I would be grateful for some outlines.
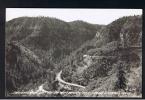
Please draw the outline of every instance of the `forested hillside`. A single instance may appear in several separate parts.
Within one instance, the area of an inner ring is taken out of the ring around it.
[[[70,52],[76,49],[82,44],[86,41],[91,39],[95,36],[96,32],[100,30],[101,26],[100,28],[99,25],[95,25],[83,22],[75,21],[77,22],[72,22],[68,23],[57,19],[56,18],[42,17],[20,17],[22,18],[17,18],[10,21],[6,23],[6,33],[7,41],[18,41],[25,45],[25,46],[29,48],[37,54],[41,56],[43,52],[46,55],[48,55],[52,61],[56,62],[65,57],[65,55],[69,55]]]
[[[120,18],[105,26],[92,24],[79,20],[71,22],[65,22],[61,20],[55,18],[43,17],[23,17],[14,19],[6,23],[6,75],[7,91],[9,92],[19,90],[24,90],[23,87],[28,88],[37,82],[37,86],[47,81],[47,89],[51,91],[54,88],[51,88],[56,76],[59,71],[62,71],[62,79],[68,82],[81,85],[87,88],[83,89],[74,89],[74,91],[89,92],[124,92],[135,93],[140,96],[142,92],[142,52],[142,16],[140,15],[138,16],[129,16]],[[76,96],[111,96],[106,94],[100,95],[95,94],[81,95],[77,94]],[[119,95],[110,95],[113,96],[121,96]],[[21,81],[26,80],[28,81]]]
[[[100,30],[102,25],[95,25],[80,21],[76,21],[68,23],[61,20],[55,18],[45,17],[21,17],[8,21],[6,24],[6,67],[7,89],[8,91],[12,91],[25,87],[26,89],[25,85],[29,84],[30,86],[37,83],[43,83],[38,80],[40,80],[44,81],[49,80],[49,71],[52,71],[53,74],[55,74],[55,69],[56,71],[58,66],[57,63],[60,62],[67,55],[69,55],[72,51],[76,49],[87,40],[90,40],[95,36],[96,32]],[[21,48],[21,46],[27,49],[19,49]],[[38,63],[38,61],[40,61],[43,63]],[[27,54],[29,50],[30,52],[31,53]],[[33,61],[32,59],[38,59]],[[20,45],[15,45],[17,43]],[[35,58],[33,57],[38,56]]]
[[[127,91],[125,90],[129,88],[130,89],[135,89],[134,91],[140,94],[142,88],[141,84],[142,82],[141,78],[142,68],[141,63],[142,65],[142,56],[140,55],[143,51],[138,51],[131,48],[135,46],[141,47],[142,41],[142,20],[141,16],[128,16],[130,17],[126,17],[120,18],[114,21],[105,27],[101,29],[93,39],[85,43],[78,49],[73,52],[72,52],[70,56],[66,57],[62,63],[60,63],[60,66],[64,66],[63,76],[65,80],[71,82],[75,83],[80,84],[87,87],[86,91],[88,92],[109,91],[107,92],[116,91]],[[120,79],[119,75],[120,71],[122,69],[121,73],[125,73],[123,75],[124,78]],[[124,86],[120,87],[116,85],[121,79],[121,84],[124,84]],[[98,96],[96,95],[91,95],[91,94],[87,96]],[[123,35],[123,42],[122,39],[122,33]],[[128,91],[132,91],[133,90],[126,90]],[[125,48],[127,49],[122,49]],[[137,74],[132,74],[135,73]]]

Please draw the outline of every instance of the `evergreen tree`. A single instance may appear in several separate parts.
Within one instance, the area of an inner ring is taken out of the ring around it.
[[[118,71],[117,76],[118,79],[115,85],[115,90],[117,90],[121,89],[125,90],[126,86],[127,86],[126,83],[127,81],[125,75],[126,74],[123,68],[123,66],[124,68],[123,63],[120,63],[118,67]]]

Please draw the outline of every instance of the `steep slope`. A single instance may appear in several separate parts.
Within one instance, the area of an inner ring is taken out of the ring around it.
[[[6,25],[6,82],[7,86],[6,88],[8,92],[11,92],[17,90],[24,90],[29,88],[30,87],[35,87],[39,84],[45,82],[43,81],[48,81],[48,86],[51,89],[52,86],[50,85],[49,84],[53,83],[55,74],[58,69],[58,67],[57,62],[61,62],[62,59],[71,52],[76,49],[82,44],[86,41],[92,39],[95,35],[98,30],[100,30],[100,27],[96,27],[96,25],[93,25],[88,23],[82,22],[84,23],[77,23],[77,25],[82,27],[76,27],[76,23],[75,25],[74,22],[68,23],[61,20],[55,18],[43,17],[19,17],[21,18],[16,18],[7,22]]]
[[[51,77],[51,71],[54,66],[50,64],[46,64],[33,52],[27,48],[25,47],[21,44],[16,42],[12,42],[12,43],[6,45],[6,70],[5,68],[6,74],[6,92],[12,92],[18,90],[28,90],[30,88],[37,88],[35,87],[45,82],[46,79],[51,80],[53,78],[55,78],[55,76]],[[46,67],[47,65],[47,69]],[[49,84],[51,84],[50,82]],[[48,75],[50,76],[47,76]]]
[[[71,51],[75,50],[76,49],[82,44],[86,41],[91,39],[95,36],[96,32],[101,28],[96,26],[88,23],[79,23],[77,20],[77,26],[75,22],[68,23],[54,18],[44,17],[21,17],[12,20],[6,23],[6,40],[9,41],[18,41],[20,42],[40,56],[48,54],[49,56],[48,60],[49,59],[53,60],[55,62],[59,61],[67,55],[69,55]]]
[[[110,39],[108,40],[111,41],[121,40],[121,36],[123,36],[126,41],[128,45],[134,45],[139,43],[137,42],[141,42],[142,32],[142,16],[131,16],[127,17],[123,17],[118,19],[114,21],[108,25],[107,26],[105,29],[106,29],[109,36],[106,36]],[[106,33],[102,32],[104,33],[104,37]]]
[[[9,58],[15,58],[15,61],[5,61],[9,64],[6,66],[7,70],[7,78],[8,83],[12,84],[18,81],[16,77],[23,73],[27,80],[28,79],[27,75],[32,75],[27,71],[30,66],[27,68],[26,66],[25,74],[23,70],[19,70],[25,68],[25,65],[29,64],[34,70],[36,77],[31,81],[34,81],[42,76],[42,80],[47,77],[44,75],[48,74],[48,81],[53,83],[55,75],[49,75],[50,70],[54,74],[62,70],[62,79],[70,83],[75,83],[86,87],[85,90],[76,90],[83,92],[90,92],[90,94],[85,95],[81,95],[77,94],[76,96],[122,96],[124,95],[98,94],[91,94],[97,92],[123,92],[132,93],[136,96],[141,96],[142,82],[141,78],[142,74],[142,46],[141,48],[142,40],[142,16],[129,16],[127,17],[123,17],[116,20],[106,26],[98,26],[90,24],[80,21],[76,21],[67,23],[58,19],[42,17],[34,18],[24,17],[12,20],[8,22],[6,28],[6,32],[7,42],[11,42],[12,40],[18,42],[26,48],[27,48],[26,53],[23,53],[24,48],[22,49],[16,49],[17,53],[11,54],[8,49],[8,56],[14,56]],[[19,69],[19,59],[18,62],[16,58],[20,56],[22,68]],[[39,75],[39,73],[35,68],[39,69],[41,71]],[[11,85],[15,88],[12,90],[16,90],[15,85]],[[9,66],[14,65],[14,69]],[[14,72],[18,73],[20,74],[14,74]],[[36,60],[30,60],[32,59],[38,59]],[[37,63],[41,61],[43,63]],[[134,96],[132,95],[126,95],[129,96]],[[21,55],[26,55],[22,57]],[[22,77],[21,79],[26,79]],[[10,71],[7,69],[11,69]],[[51,62],[52,64],[48,63]],[[37,64],[37,66],[34,65]]]
[[[86,86],[88,88],[84,91],[91,92],[102,92],[106,91],[110,92],[117,91],[130,91],[130,93],[138,93],[135,95],[140,95],[141,93],[141,84],[142,82],[140,78],[138,82],[137,83],[138,78],[136,77],[140,76],[141,78],[141,72],[142,66],[140,65],[142,62],[142,53],[141,49],[142,45],[142,17],[140,16],[129,16],[127,17],[123,17],[116,20],[111,23],[104,28],[103,28],[96,34],[95,38],[84,43],[80,48],[70,54],[72,55],[65,58],[60,65],[60,66],[64,66],[64,70],[62,74],[63,77],[66,81],[75,83]],[[126,83],[123,79],[122,84],[124,82],[126,87],[125,90],[120,89],[120,87],[115,88],[120,79],[119,78],[118,73],[120,73],[120,69],[123,70],[124,76],[127,82]],[[141,48],[134,48],[134,46],[136,47],[136,46]],[[100,95],[93,95],[96,96],[102,96]],[[91,94],[87,96],[92,96],[92,94]],[[122,69],[119,67],[122,66]],[[116,96],[118,95],[114,95],[112,96]],[[134,71],[137,70],[139,71]],[[133,75],[135,76],[130,76]],[[111,96],[113,95],[108,95]]]

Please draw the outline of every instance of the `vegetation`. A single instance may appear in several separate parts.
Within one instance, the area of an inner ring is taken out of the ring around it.
[[[22,18],[17,18],[10,21],[6,23],[6,33],[7,41],[18,41],[22,43],[28,48],[35,52],[37,54],[42,53],[40,52],[45,52],[49,55],[50,55],[52,59],[54,62],[58,62],[67,55],[69,55],[71,51],[75,50],[76,49],[85,42],[85,41],[90,40],[94,37],[96,33],[100,28],[100,26],[99,25],[95,25],[84,22],[77,21],[68,23],[57,19],[56,18],[42,17],[20,17]]]
[[[21,47],[12,44],[8,44],[10,45],[7,45],[6,56],[6,84],[7,88],[6,88],[8,92],[12,92],[20,89],[27,90],[31,87],[35,88],[37,86],[41,84],[47,80],[51,80],[54,81],[51,79],[56,77],[54,75],[52,78],[52,74],[55,72],[51,73],[50,73],[52,69],[50,68],[54,65],[49,64],[46,65],[50,67],[47,67],[47,68],[43,65],[38,62],[39,59],[35,59],[33,56],[35,55],[33,54],[29,55],[29,51],[21,49],[20,49]]]
[[[86,91],[90,92],[105,91],[110,92],[123,89],[124,90],[130,87],[132,88],[135,87],[137,92],[140,96],[142,87],[141,80],[137,77],[141,77],[140,71],[137,72],[136,70],[142,67],[139,63],[141,63],[141,60],[138,54],[138,51],[132,51],[127,48],[120,48],[124,43],[127,47],[136,46],[140,46],[141,42],[142,32],[142,20],[141,16],[129,16],[127,17],[123,17],[116,20],[106,26],[100,25],[96,25],[81,21],[65,22],[61,20],[55,18],[43,17],[23,17],[14,19],[6,23],[6,86],[8,92],[27,89],[33,86],[36,87],[42,83],[47,82],[47,90],[57,90],[57,88],[52,88],[52,85],[56,85],[55,76],[61,69],[62,71],[62,79],[68,82],[86,86],[86,90],[80,90],[74,89],[74,91]],[[13,41],[21,44],[17,46],[7,45],[10,43],[14,45]],[[126,79],[139,80],[138,82],[135,81],[131,84],[132,81]],[[84,55],[89,55],[90,59],[85,58]],[[123,41],[122,43],[121,36],[123,36]],[[24,50],[22,47],[28,48]],[[95,96],[100,96],[98,95],[92,95]]]
[[[127,80],[125,76],[126,73],[125,72],[123,63],[120,63],[118,68],[118,72],[117,75],[118,81],[117,81],[115,86],[115,90],[123,89],[124,90],[125,90],[127,86],[126,82],[127,84]]]

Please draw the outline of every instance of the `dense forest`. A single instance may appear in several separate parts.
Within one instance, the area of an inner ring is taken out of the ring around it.
[[[11,20],[6,23],[6,87],[7,95],[12,92],[17,91],[23,91],[38,87],[41,83],[47,82],[47,90],[53,91],[52,87],[57,73],[62,70],[62,78],[67,82],[78,84],[86,87],[86,90],[77,90],[80,91],[92,92],[105,91],[135,91],[139,96],[142,92],[142,82],[141,78],[139,78],[142,74],[141,57],[137,55],[138,51],[132,49],[131,47],[141,47],[142,43],[142,16],[126,16],[118,19],[107,25],[100,25],[92,24],[79,20],[71,22],[66,22],[55,18],[45,17],[22,17]],[[101,96],[99,95],[95,95],[89,94],[88,96]],[[78,95],[81,96],[85,96],[87,95]]]

